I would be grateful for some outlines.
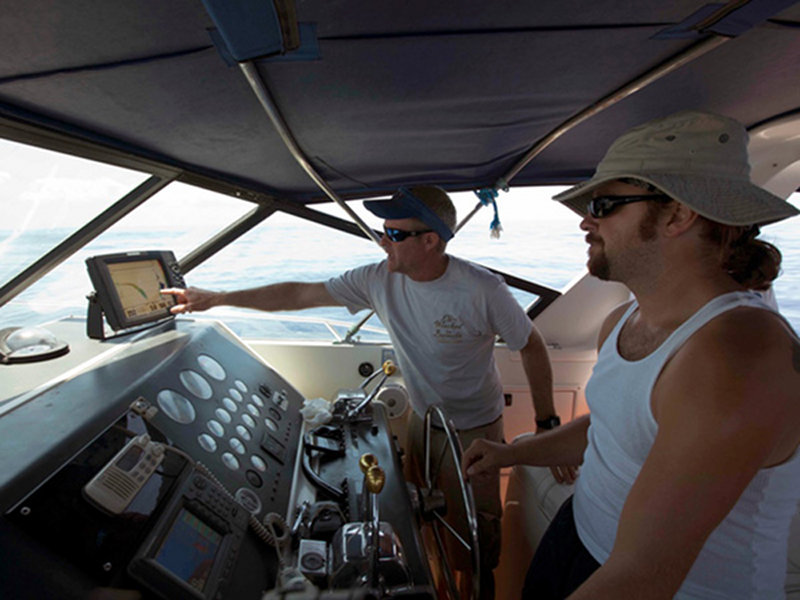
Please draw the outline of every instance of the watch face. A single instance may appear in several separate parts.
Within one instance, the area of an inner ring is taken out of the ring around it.
[[[537,427],[543,429],[551,429],[560,425],[560,418],[557,416],[553,416],[546,419],[536,420]]]

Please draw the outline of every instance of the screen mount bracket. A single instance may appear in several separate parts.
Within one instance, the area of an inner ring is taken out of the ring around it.
[[[92,292],[87,295],[88,303],[86,326],[87,326],[87,335],[90,339],[105,340],[106,338],[104,328],[103,310],[98,300],[96,292]]]

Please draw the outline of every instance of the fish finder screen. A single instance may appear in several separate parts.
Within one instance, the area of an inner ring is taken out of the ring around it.
[[[161,262],[154,259],[147,260],[112,263],[107,266],[125,315],[130,321],[145,319],[157,313],[163,315],[174,302],[173,296],[161,296],[160,290],[169,287]]]
[[[156,562],[195,589],[203,591],[211,573],[215,558],[221,543],[222,536],[194,514],[184,508],[179,513],[168,535],[164,540],[155,557]]]
[[[86,263],[88,271],[96,292],[96,304],[100,306],[111,328],[115,330],[125,329],[171,317],[170,308],[176,304],[174,296],[163,296],[160,291],[165,288],[178,287],[186,287],[178,264],[172,252],[153,250],[102,255],[87,258]]]

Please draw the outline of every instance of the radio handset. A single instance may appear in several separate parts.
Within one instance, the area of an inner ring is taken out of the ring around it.
[[[148,434],[142,434],[131,439],[84,487],[84,494],[97,505],[114,514],[122,514],[164,459],[164,445],[151,441]]]

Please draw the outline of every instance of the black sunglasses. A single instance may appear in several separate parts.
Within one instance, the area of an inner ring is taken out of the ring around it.
[[[652,195],[612,195],[595,197],[589,200],[587,205],[587,209],[590,215],[595,218],[602,218],[607,216],[613,212],[619,206],[635,202],[647,201],[670,202],[672,198],[663,194],[654,194]]]
[[[388,239],[394,242],[401,242],[409,237],[414,237],[426,233],[434,231],[431,229],[408,231],[396,228],[384,227],[384,233]]]

